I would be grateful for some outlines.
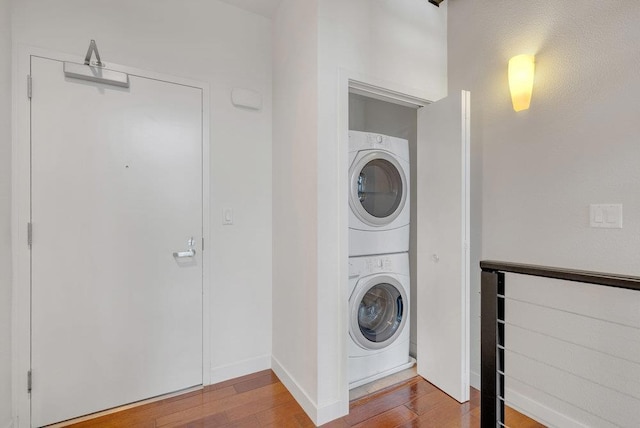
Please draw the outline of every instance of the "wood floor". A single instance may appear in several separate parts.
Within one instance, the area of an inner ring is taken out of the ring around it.
[[[198,428],[203,427],[248,428],[267,427],[282,428],[315,427],[312,422],[271,370],[260,372],[206,387],[200,390],[71,425],[75,428],[99,427],[110,428],[121,427],[134,428],[171,427]],[[418,376],[401,384],[392,386],[376,393],[351,402],[349,415],[325,425],[330,428],[363,427],[436,427],[440,428],[457,427],[480,427],[479,391],[472,390],[471,400],[462,405]],[[515,428],[536,428],[544,426],[510,409],[507,413],[506,425]]]

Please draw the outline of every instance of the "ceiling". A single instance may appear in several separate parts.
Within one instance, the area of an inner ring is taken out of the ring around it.
[[[263,16],[268,18],[272,18],[281,0],[220,0],[226,3],[230,4],[243,9]]]

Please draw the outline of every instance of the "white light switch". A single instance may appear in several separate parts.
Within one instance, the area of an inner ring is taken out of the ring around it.
[[[231,208],[223,208],[223,225],[233,225],[233,209]]]
[[[590,226],[596,228],[622,228],[622,204],[590,204]]]
[[[603,208],[600,206],[595,206],[593,215],[594,221],[595,223],[600,224],[603,222],[604,215],[603,214]]]

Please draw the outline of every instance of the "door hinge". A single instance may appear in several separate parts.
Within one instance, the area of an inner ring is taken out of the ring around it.
[[[29,370],[27,376],[27,385],[28,393],[31,393],[32,389],[32,372],[33,371]]]
[[[27,95],[30,100],[32,97],[32,77],[33,76],[29,75],[27,77]]]
[[[32,224],[30,221],[27,225],[27,240],[28,246],[30,249],[32,245],[33,231]]]
[[[202,237],[202,251],[204,251],[204,237]]]

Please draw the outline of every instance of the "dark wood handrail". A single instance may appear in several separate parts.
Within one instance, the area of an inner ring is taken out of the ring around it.
[[[594,284],[611,287],[622,288],[640,291],[640,277],[636,276],[623,275],[571,269],[534,265],[490,260],[480,262],[480,266],[483,271],[494,272],[506,272],[571,281]]]
[[[505,352],[505,273],[512,273],[564,280],[640,291],[640,277],[543,266],[497,261],[481,261],[481,371],[481,428],[493,428],[504,424]]]

